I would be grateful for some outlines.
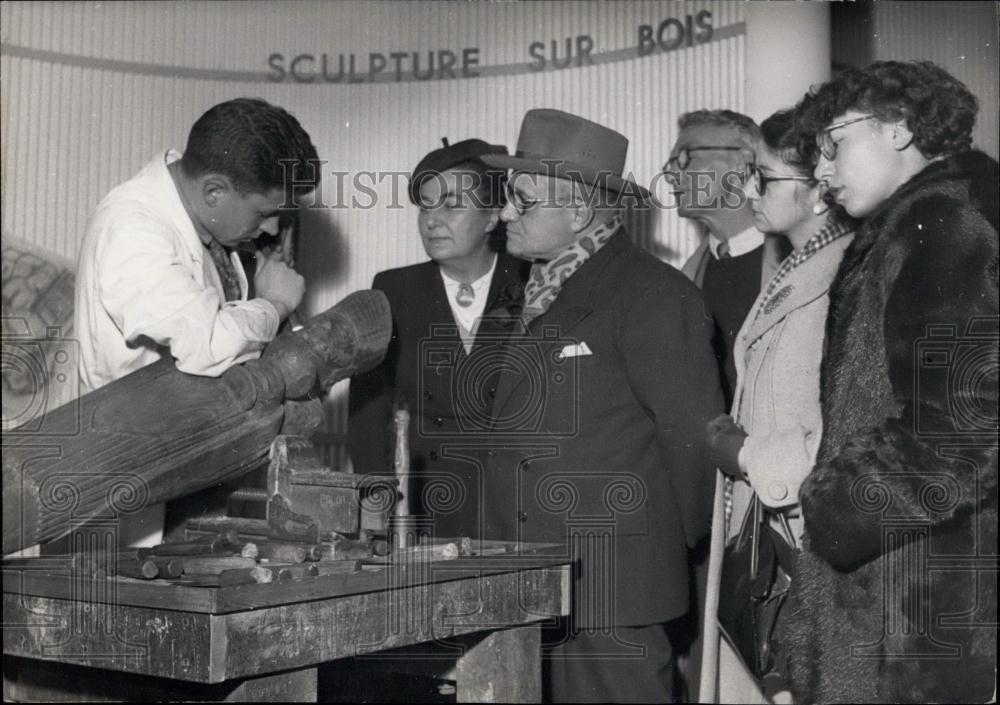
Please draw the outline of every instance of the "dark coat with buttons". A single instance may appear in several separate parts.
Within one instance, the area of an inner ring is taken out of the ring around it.
[[[823,435],[815,468],[800,487],[800,500],[806,531],[786,623],[795,702],[986,702],[995,692],[997,589],[997,327],[998,305],[997,162],[980,153],[970,153],[929,164],[868,217],[848,250],[831,291],[821,391]]]
[[[471,355],[466,355],[436,262],[427,262],[377,273],[371,288],[383,291],[390,302],[394,331],[384,362],[372,371],[352,378],[350,390],[349,442],[354,472],[393,472],[395,434],[391,428],[394,401],[405,403],[411,414],[409,441],[412,478],[410,512],[425,518],[437,536],[469,535],[472,527],[478,526],[481,479],[474,463],[451,456],[454,446],[484,434],[493,389],[489,381],[490,361],[498,343],[510,333],[509,319],[497,322],[484,315]],[[485,313],[519,298],[531,264],[500,253],[489,291]]]
[[[678,271],[640,249],[620,230],[569,278],[547,312],[510,337],[493,411],[494,432],[485,458],[484,537],[497,539],[568,544],[572,557],[580,560],[574,582],[573,622],[578,627],[655,624],[684,614],[689,606],[687,548],[709,531],[713,471],[704,454],[705,423],[721,412],[723,404],[711,339],[712,327],[699,290]]]

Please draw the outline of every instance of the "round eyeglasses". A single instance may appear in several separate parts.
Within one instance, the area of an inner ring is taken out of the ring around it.
[[[756,189],[757,193],[761,196],[765,195],[768,183],[778,181],[796,181],[813,182],[816,180],[810,176],[800,175],[772,176],[765,176],[758,167],[754,166],[751,170],[749,183]]]
[[[835,161],[837,153],[837,143],[833,140],[832,131],[848,126],[855,123],[875,118],[876,116],[870,114],[838,122],[832,124],[820,131],[816,137],[816,143],[823,157],[829,161]]]
[[[682,147],[675,155],[670,157],[662,169],[662,173],[667,173],[686,170],[692,160],[691,153],[701,151],[742,151],[745,147],[735,146],[714,146],[704,145],[704,146]],[[677,168],[672,168],[675,164]]]
[[[519,216],[522,216],[530,210],[542,204],[556,204],[563,205],[559,201],[552,199],[533,199],[527,198],[513,186],[511,182],[507,182],[505,189],[505,195],[508,204],[512,205]]]

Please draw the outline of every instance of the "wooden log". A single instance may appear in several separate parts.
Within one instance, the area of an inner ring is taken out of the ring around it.
[[[232,554],[239,544],[236,532],[232,530],[228,530],[207,541],[193,541],[162,543],[151,547],[135,549],[137,554],[137,558],[146,558],[152,556],[184,556],[214,554]]]
[[[459,547],[454,543],[445,543],[443,544],[419,545],[398,550],[389,556],[402,560],[410,561],[425,560],[443,560],[459,558]]]
[[[320,561],[312,564],[316,569],[318,576],[341,574],[352,574],[360,572],[362,568],[359,560],[333,560],[331,561]]]
[[[158,566],[158,577],[170,579],[180,577],[183,573],[183,561],[177,558],[165,558],[167,559],[150,558]]]
[[[360,541],[347,539],[343,539],[335,542],[325,542],[318,544],[320,550],[321,556],[320,560],[358,560],[367,558],[371,558],[374,554],[370,541]]]
[[[110,573],[119,576],[149,580],[158,577],[159,573],[159,568],[155,562],[147,560],[120,560],[108,566],[104,566]]]
[[[376,366],[384,356],[391,334],[391,315],[386,297],[376,290],[352,293],[337,305],[308,321],[302,330],[282,334],[266,348],[260,359],[230,368],[219,379],[180,373],[170,358],[154,363],[61,407],[46,412],[38,421],[4,433],[2,468],[3,508],[3,554],[57,538],[95,518],[116,516],[171,499],[178,498],[238,476],[265,462],[271,441],[279,433],[284,417],[284,400],[306,397],[317,386],[324,391],[341,379]]]
[[[455,543],[458,547],[459,555],[464,556],[473,555],[473,544],[470,537],[445,538],[443,537],[426,537],[422,540],[420,545],[437,545],[449,543]]]
[[[407,408],[399,408],[394,411],[395,445],[394,470],[399,490],[393,512],[395,521],[391,524],[397,529],[393,532],[393,542],[396,549],[408,546],[410,542],[407,520],[410,516],[410,456],[408,439],[410,416]]]
[[[239,539],[246,541],[254,541],[267,538],[270,534],[270,529],[266,520],[240,517],[208,517],[204,518],[193,518],[186,521],[186,530],[210,533],[231,530],[235,531]]]
[[[305,546],[289,543],[266,541],[257,542],[258,550],[258,558],[276,562],[287,563],[302,563],[306,561],[307,553]]]
[[[255,563],[254,559],[238,556],[186,556],[181,558],[185,574],[219,574],[224,570],[254,567]]]
[[[221,571],[218,576],[218,583],[220,587],[244,584],[262,584],[274,582],[276,578],[275,572],[273,568],[266,566],[259,565],[251,568],[230,569]]]
[[[315,563],[308,564],[288,565],[281,567],[277,570],[277,577],[279,582],[284,582],[301,579],[307,577],[315,577],[319,574]]]

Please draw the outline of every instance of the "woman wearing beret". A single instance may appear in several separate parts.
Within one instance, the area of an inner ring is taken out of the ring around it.
[[[805,527],[805,545],[799,556],[786,625],[793,693],[800,702],[985,702],[995,695],[997,600],[997,327],[998,307],[997,162],[970,148],[978,101],[960,81],[932,63],[879,62],[865,69],[850,69],[802,100],[795,112],[803,131],[816,134],[821,156],[815,174],[850,215],[864,219],[832,286],[821,387],[823,431],[815,467],[801,485],[799,496]]]
[[[761,232],[786,235],[794,248],[758,297],[737,336],[734,351],[738,374],[733,417],[722,415],[708,424],[708,442],[719,467],[713,535],[728,540],[738,534],[754,495],[772,512],[771,522],[779,533],[784,533],[776,513],[782,513],[796,545],[801,541],[802,523],[798,505],[798,487],[813,466],[821,435],[819,367],[822,355],[830,286],[853,235],[842,208],[831,209],[824,199],[825,187],[812,176],[819,155],[813,139],[803,140],[794,125],[792,110],[777,112],[761,124],[762,139],[756,150],[756,163],[747,191],[756,226]],[[720,575],[724,541],[713,542],[710,563],[710,576],[700,697],[703,702],[765,702],[760,688],[719,633],[714,621],[719,589],[730,576]],[[781,682],[768,682],[769,697],[783,689]]]
[[[505,183],[505,171],[488,168],[480,158],[486,154],[506,154],[506,148],[473,138],[432,151],[416,166],[409,184],[409,200],[420,208],[417,228],[430,261],[377,273],[372,287],[386,293],[393,312],[393,336],[384,362],[372,372],[351,379],[349,434],[352,460],[356,472],[391,472],[393,467],[392,416],[394,405],[406,405],[411,415],[409,442],[412,475],[410,511],[431,522],[423,528],[443,537],[478,535],[480,478],[473,463],[451,454],[455,442],[483,435],[491,401],[487,370],[499,343],[510,333],[510,318],[496,319],[491,315],[507,302],[518,300],[530,265],[505,254],[503,229],[499,221]]]

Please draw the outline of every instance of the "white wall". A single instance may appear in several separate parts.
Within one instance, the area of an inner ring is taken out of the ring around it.
[[[57,255],[75,257],[89,213],[104,193],[142,167],[159,150],[171,145],[182,149],[190,124],[211,105],[236,96],[256,95],[284,106],[299,118],[330,168],[353,175],[367,169],[406,172],[445,135],[454,141],[475,135],[513,148],[524,111],[537,106],[572,111],[620,131],[632,139],[627,167],[639,182],[649,183],[666,159],[679,114],[699,107],[745,107],[743,3],[737,2],[515,3],[335,2],[63,3],[5,2],[0,6],[2,114],[3,233],[28,240]],[[394,210],[389,182],[381,184],[377,207],[313,210],[305,218],[299,265],[307,279],[306,313],[322,310],[355,289],[367,287],[376,271],[425,259],[415,229],[416,213],[401,190]],[[420,51],[477,47],[481,77],[450,80],[323,84],[268,81],[268,56],[277,52],[290,57],[301,54],[354,54],[365,64],[369,52]],[[715,36],[708,44],[637,57],[637,27],[696,14],[709,9]],[[694,233],[671,212],[662,218],[633,220],[636,239],[666,260],[678,263],[695,247]],[[559,41],[585,34],[593,38],[595,65],[529,73],[529,43]],[[342,428],[342,403],[331,404],[331,428]],[[328,178],[324,200],[330,204],[337,197]]]
[[[632,139],[628,167],[638,180],[649,183],[666,158],[678,114],[697,107],[744,108],[742,3],[336,3],[8,3],[3,3],[3,230],[61,255],[74,256],[89,213],[104,192],[139,169],[159,148],[183,145],[188,127],[209,105],[234,96],[257,95],[286,106],[303,122],[330,168],[355,174],[362,170],[407,171],[445,135],[455,140],[476,135],[514,147],[522,113],[533,107],[554,107],[576,112],[621,131]],[[308,309],[321,310],[352,290],[367,285],[377,270],[423,259],[415,229],[415,210],[401,197],[404,208],[339,209],[310,214],[307,245]],[[411,51],[478,46],[483,78],[352,84],[276,84],[267,80],[269,54],[355,53],[363,63],[369,52]],[[708,8],[717,35],[730,37],[692,48],[559,71],[525,72],[529,43],[586,34],[594,38],[594,56],[635,48],[637,27]],[[677,263],[694,246],[692,233],[671,214],[649,228],[642,239],[666,259]],[[387,181],[378,196],[391,201]],[[492,66],[502,75],[486,76]]]

